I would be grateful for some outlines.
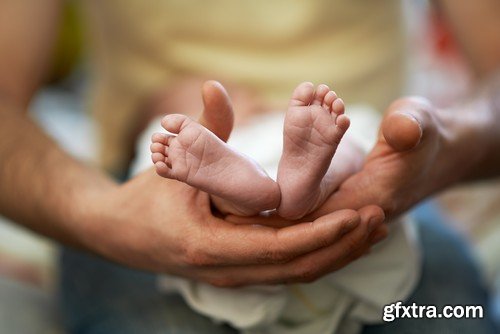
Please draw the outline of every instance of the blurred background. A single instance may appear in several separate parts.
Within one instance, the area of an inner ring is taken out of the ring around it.
[[[0,309],[0,333],[60,333],[56,301],[57,273],[57,244],[12,224],[0,216],[0,284],[7,288],[0,291]],[[92,163],[96,158],[98,142],[96,128],[86,110],[86,83],[88,79],[83,31],[79,17],[78,2],[66,1],[62,22],[50,77],[45,87],[35,98],[30,108],[31,116],[64,148],[79,159]],[[409,63],[407,89],[408,94],[425,96],[439,106],[446,106],[455,103],[471,89],[471,76],[455,45],[452,37],[440,15],[426,1],[406,0],[404,6],[411,59]],[[444,209],[452,225],[470,241],[474,248],[492,292],[496,294],[500,292],[500,262],[497,258],[500,253],[500,188],[498,182],[489,181],[471,186],[455,188],[439,196],[436,200]],[[21,308],[24,312],[14,312]]]

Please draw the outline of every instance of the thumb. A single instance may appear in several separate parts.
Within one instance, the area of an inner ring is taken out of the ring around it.
[[[431,111],[433,108],[430,102],[423,98],[415,97],[407,97],[395,101],[389,107],[382,121],[380,134],[391,147],[397,151],[406,151],[415,148],[422,140],[426,136],[432,132],[435,122],[431,122]]]
[[[232,130],[234,121],[234,117],[232,105],[228,95],[225,89],[219,82],[211,80],[204,83],[202,89],[202,95],[204,106],[203,112],[199,119],[199,123],[206,127],[222,140],[227,142]]]

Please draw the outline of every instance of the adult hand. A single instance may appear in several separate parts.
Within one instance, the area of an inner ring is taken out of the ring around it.
[[[85,243],[92,245],[97,252],[107,257],[130,266],[181,276],[219,286],[232,286],[311,281],[329,272],[340,268],[366,252],[365,241],[373,237],[372,232],[382,225],[383,213],[378,207],[367,207],[358,211],[342,210],[308,222],[282,228],[252,225],[236,225],[214,216],[211,211],[209,195],[180,182],[161,178],[151,169],[126,183],[111,190],[95,200],[98,209],[87,221],[96,222],[85,235],[89,236]],[[227,139],[231,131],[233,118],[231,105],[226,93],[219,83],[210,81],[203,86],[202,93],[204,104],[204,111],[199,120],[223,140]]]
[[[438,116],[437,109],[424,99],[411,97],[397,100],[388,109],[382,122],[377,143],[367,157],[362,169],[343,182],[339,188],[324,204],[321,208],[307,218],[312,219],[333,211],[348,208],[355,209],[370,204],[379,205],[388,217],[393,217],[406,211],[420,201],[453,181],[456,177],[450,167],[450,161],[448,151],[449,136]]]
[[[418,98],[403,98],[393,103],[388,109],[382,122],[377,143],[365,159],[363,166],[360,171],[347,178],[319,209],[304,218],[310,221],[337,210],[346,209],[358,209],[368,205],[376,205],[382,208],[387,217],[392,217],[404,212],[416,203],[452,181],[456,176],[449,172],[450,163],[448,154],[449,138],[437,116],[437,110],[426,100]],[[264,218],[260,217],[253,220],[247,218],[229,217],[232,222],[241,224],[256,223],[270,226],[281,227],[291,223],[275,215]],[[380,227],[378,232],[382,237],[385,231]]]
[[[208,195],[179,182],[161,178],[151,169],[95,200],[97,209],[87,220],[95,222],[89,229],[84,242],[101,254],[116,261],[133,267],[171,274],[202,281],[218,286],[238,286],[250,284],[264,284],[309,282],[327,273],[338,269],[365,253],[364,245],[370,234],[382,224],[383,214],[379,208],[367,207],[360,210],[341,210],[309,222],[283,228],[252,225],[236,225],[212,216]]]

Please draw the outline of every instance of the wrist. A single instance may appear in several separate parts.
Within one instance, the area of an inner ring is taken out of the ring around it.
[[[104,176],[98,175],[94,175],[94,179],[88,178],[92,183],[80,188],[72,196],[71,205],[66,213],[68,220],[68,228],[72,237],[71,243],[78,247],[104,255],[102,251],[103,246],[110,237],[110,231],[107,231],[109,224],[110,211],[116,191],[120,186]]]
[[[158,224],[147,224],[151,220],[158,222],[167,215],[154,216],[156,211],[162,211],[157,205],[156,196],[151,196],[153,190],[150,184],[153,179],[156,185],[157,178],[151,179],[155,174],[151,171],[142,174],[123,184],[108,184],[89,191],[84,197],[77,211],[79,231],[78,229],[80,246],[115,262],[121,263],[134,268],[157,271],[163,270],[162,261],[166,261],[167,255],[157,259],[157,252],[160,253],[159,248],[168,246],[164,244],[154,246],[154,241],[158,238],[165,237],[158,233]],[[162,187],[161,190],[165,190],[169,187]],[[156,217],[151,219],[151,215]],[[146,190],[150,190],[149,194]]]
[[[478,96],[463,103],[456,107],[442,109],[436,112],[441,135],[442,145],[438,160],[440,166],[444,166],[438,178],[438,184],[444,187],[463,181],[468,181],[487,176],[492,154],[498,146],[499,140],[497,132],[500,127],[499,120],[490,104],[491,101],[483,96]]]
[[[483,135],[483,154],[477,168],[473,172],[469,178],[485,178],[499,175],[500,163],[500,155],[497,154],[500,150],[500,68],[484,80],[480,85],[477,94],[477,100],[480,101],[481,113],[483,116],[484,129],[480,131]]]

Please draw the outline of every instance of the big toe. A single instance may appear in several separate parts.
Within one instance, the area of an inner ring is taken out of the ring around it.
[[[425,132],[431,131],[434,125],[430,119],[432,105],[424,99],[411,97],[400,99],[395,102],[390,106],[382,123],[382,134],[389,145],[399,151],[409,150],[417,146],[420,142]]]
[[[314,85],[310,82],[303,82],[296,87],[292,95],[292,97],[290,101],[290,106],[306,106],[311,104],[314,98]]]
[[[202,89],[202,96],[204,104],[204,109],[199,121],[199,123],[206,127],[221,139],[226,142],[229,137],[233,127],[234,121],[234,115],[232,105],[229,97],[223,86],[219,82],[211,80],[204,83]]]
[[[161,121],[161,124],[163,128],[169,132],[174,134],[178,134],[181,130],[190,124],[194,121],[185,115],[179,114],[168,114],[170,115],[166,115]]]

